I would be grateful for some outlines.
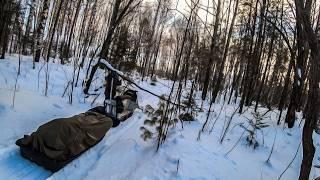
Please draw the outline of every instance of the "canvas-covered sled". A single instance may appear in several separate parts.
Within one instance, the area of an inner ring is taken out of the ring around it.
[[[59,170],[86,151],[101,141],[110,128],[118,126],[120,122],[129,118],[132,114],[135,108],[137,108],[137,96],[135,91],[131,91],[127,91],[121,96],[116,97],[116,116],[106,113],[106,106],[100,106],[92,109],[84,113],[67,118],[55,119],[41,126],[34,132],[30,135],[26,135],[22,138],[17,140],[16,145],[20,146],[21,155],[26,158],[50,171],[55,172]]]
[[[115,123],[111,118],[102,114],[97,111],[99,107],[81,114],[68,118],[56,119],[45,124],[39,127],[36,132],[34,132],[30,135],[26,135],[22,138],[16,141],[16,143],[20,148],[22,156],[53,172],[57,171],[76,158],[84,152],[101,141],[107,132]]]

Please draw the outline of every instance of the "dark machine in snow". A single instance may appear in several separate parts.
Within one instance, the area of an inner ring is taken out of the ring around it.
[[[106,97],[107,97],[103,106],[96,107],[85,112],[68,118],[55,119],[41,126],[34,132],[30,135],[26,135],[22,138],[17,140],[16,145],[20,146],[21,155],[33,162],[53,172],[55,172],[59,170],[86,151],[101,141],[110,128],[118,126],[120,122],[129,118],[133,114],[134,109],[138,107],[137,102],[137,92],[129,89],[120,96],[115,96],[115,89],[113,85],[118,79],[108,77],[112,85],[106,87]]]

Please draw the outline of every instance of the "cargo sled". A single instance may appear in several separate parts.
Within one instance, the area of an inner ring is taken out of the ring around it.
[[[17,140],[16,145],[20,146],[21,155],[26,158],[50,171],[55,172],[59,170],[86,151],[101,141],[107,132],[114,124],[118,124],[115,119],[109,117],[103,114],[103,107],[97,107],[86,112],[69,118],[56,119],[45,124],[39,127],[36,132],[34,132],[30,135],[26,135],[22,138]]]

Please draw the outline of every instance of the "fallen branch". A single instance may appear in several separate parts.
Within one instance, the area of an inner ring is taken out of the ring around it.
[[[95,98],[93,100],[91,104],[91,107],[93,105],[100,95],[101,94],[97,94]]]
[[[270,163],[270,159],[274,149],[276,139],[277,135],[277,129],[275,135],[272,146],[271,151],[266,161],[266,163]]]
[[[62,98],[63,98],[67,90],[70,85],[71,81],[68,81],[68,83],[65,89],[64,90],[63,95],[62,93]]]
[[[233,150],[238,144],[242,138],[244,134],[246,131],[247,130],[244,130],[239,138],[229,151],[224,155],[227,156],[228,156],[229,153],[233,151]],[[248,126],[247,127],[248,129]]]
[[[222,144],[225,137],[228,131],[232,120],[234,116],[237,112],[237,110],[240,108],[238,107],[233,113],[230,118],[228,122],[227,121],[227,125],[221,136],[220,140],[220,144]]]
[[[293,158],[286,168],[281,174],[278,179],[279,180],[280,180],[283,175],[289,168],[294,161],[299,151],[301,144],[301,142],[300,142],[296,152]]]
[[[180,160],[180,158],[177,163],[176,174],[178,174],[179,170]]]

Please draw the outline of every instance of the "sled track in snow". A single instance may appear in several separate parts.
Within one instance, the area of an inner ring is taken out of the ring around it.
[[[132,127],[136,122],[133,117],[135,116],[134,114],[132,118],[131,116],[128,120],[129,121],[131,121],[128,124],[124,125],[118,129],[116,130],[118,131],[111,136],[105,139],[109,140],[107,141],[103,141],[108,143],[103,144],[103,147],[97,152],[98,156],[98,161],[111,147],[112,149],[113,145],[117,143],[122,137],[130,127]],[[96,166],[96,164],[93,164],[88,170],[84,177],[85,179],[88,175],[88,171],[89,172],[95,168]]]
[[[0,179],[20,180],[21,179],[31,180],[38,179],[45,179],[49,177],[52,173],[26,159],[25,159],[20,155],[20,151],[18,147],[14,145],[4,148],[0,148]]]
[[[53,180],[58,179],[62,179],[60,178],[68,179],[68,177],[75,179],[86,179],[86,178],[89,174],[89,172],[95,169],[98,161],[100,160],[103,155],[104,154],[108,152],[113,146],[115,144],[125,135],[126,131],[132,127],[137,123],[138,119],[135,119],[136,116],[139,116],[139,111],[138,113],[134,113],[133,116],[128,119],[126,123],[122,124],[116,128],[115,129],[111,129],[104,138],[104,139],[95,146],[91,148],[85,152],[79,157],[64,167],[64,168],[57,172],[53,174],[52,175],[52,176],[48,178]],[[78,170],[81,169],[81,171]]]

